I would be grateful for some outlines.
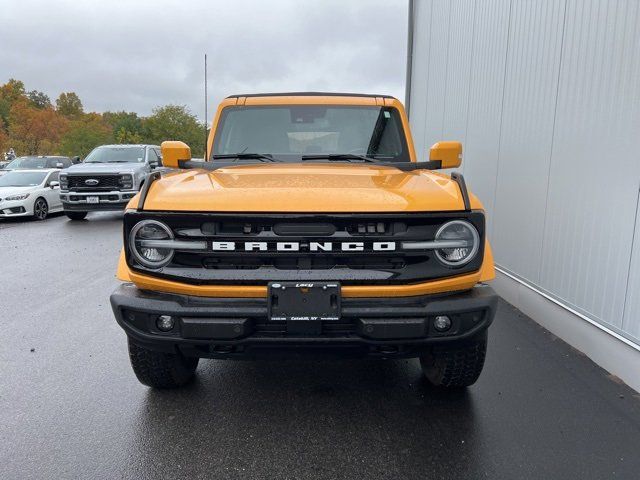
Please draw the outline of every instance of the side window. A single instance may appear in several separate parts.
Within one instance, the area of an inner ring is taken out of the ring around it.
[[[159,166],[163,166],[161,155],[160,151],[159,150],[154,148],[155,149],[153,149],[156,154],[158,158],[158,160]]]
[[[69,166],[68,161],[68,159],[62,158],[52,158],[47,160],[46,164],[46,168],[64,168],[68,166]],[[58,166],[62,163],[62,167]]]
[[[47,186],[50,186],[51,182],[54,181],[59,181],[59,172],[52,172],[49,177],[47,182]]]
[[[157,154],[153,148],[148,148],[147,158],[150,163],[158,163],[159,161],[158,155]]]

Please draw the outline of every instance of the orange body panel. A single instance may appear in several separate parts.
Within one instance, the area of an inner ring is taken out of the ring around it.
[[[449,211],[462,210],[464,206],[459,187],[448,176],[423,170],[404,172],[391,167],[347,164],[281,164],[275,163],[223,168],[210,172],[202,170],[189,170],[169,175],[152,184],[145,205],[145,210],[158,211],[240,212],[416,212]],[[473,197],[472,209],[481,209],[481,204]]]

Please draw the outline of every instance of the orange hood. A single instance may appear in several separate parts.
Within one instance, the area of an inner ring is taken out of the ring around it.
[[[360,212],[439,211],[463,210],[463,200],[458,185],[446,175],[423,170],[404,172],[392,167],[365,165],[333,164],[261,164],[255,165],[226,167],[213,171],[194,169],[170,174],[152,184],[144,206],[144,210],[171,211],[241,212]],[[482,208],[472,195],[471,208]],[[137,196],[129,206],[136,206]]]

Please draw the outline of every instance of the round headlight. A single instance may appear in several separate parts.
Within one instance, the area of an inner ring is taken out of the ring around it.
[[[144,220],[137,223],[131,230],[129,240],[131,252],[139,263],[150,268],[160,268],[168,264],[171,260],[175,251],[170,248],[164,248],[154,245],[154,241],[173,240],[174,236],[170,228],[166,225],[158,221],[152,220]]]
[[[435,250],[436,255],[439,260],[446,265],[451,266],[461,266],[471,261],[476,255],[479,249],[479,235],[475,227],[468,222],[460,220],[455,220],[446,223],[437,231],[435,241],[449,242],[452,246],[451,248],[442,248]]]

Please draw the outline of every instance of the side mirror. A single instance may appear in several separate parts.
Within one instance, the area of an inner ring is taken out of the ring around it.
[[[180,168],[179,162],[184,161],[189,161],[191,158],[191,154],[190,147],[182,141],[164,141],[161,145],[163,163],[165,167],[172,168]]]
[[[153,169],[157,168],[158,166],[158,162],[154,161],[150,162],[149,161],[150,168]]]
[[[73,164],[76,164],[81,162],[81,160],[79,156],[74,156],[76,157],[72,157],[71,160]]]
[[[442,169],[455,168],[460,166],[462,161],[462,143],[455,141],[441,141],[443,142],[438,142],[433,145],[430,150],[429,161],[439,161],[441,164],[440,168]]]
[[[49,184],[50,188],[53,189],[56,187],[59,187],[60,183],[57,181],[51,181]]]

